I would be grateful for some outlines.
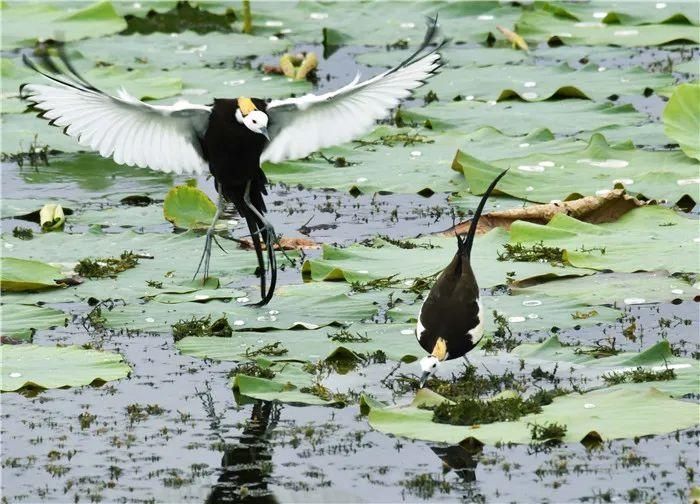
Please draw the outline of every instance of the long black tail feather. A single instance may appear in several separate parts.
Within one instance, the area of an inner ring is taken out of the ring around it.
[[[459,244],[459,252],[468,258],[470,256],[477,227],[481,215],[486,202],[500,180],[508,171],[510,169],[505,169],[493,180],[483,195],[471,221],[469,230],[467,234],[466,238],[458,238]]]

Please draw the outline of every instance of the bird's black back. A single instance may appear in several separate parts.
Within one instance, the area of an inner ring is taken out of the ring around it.
[[[247,181],[251,181],[250,197],[253,204],[262,214],[266,209],[262,195],[267,194],[266,187],[267,179],[260,166],[260,157],[266,143],[264,136],[253,132],[236,120],[235,114],[237,107],[237,99],[215,99],[208,126],[202,142],[203,154],[217,185],[221,190],[226,199],[234,203],[242,217],[249,212],[243,203],[243,195]],[[265,101],[257,99],[252,99],[258,110],[265,111]]]
[[[447,360],[461,357],[472,349],[477,342],[473,341],[469,332],[482,322],[479,318],[479,288],[470,263],[470,255],[479,219],[488,198],[500,179],[509,171],[505,170],[492,181],[482,197],[473,217],[466,239],[458,238],[458,250],[449,265],[444,269],[431,289],[421,309],[420,321],[424,328],[421,334],[417,335],[421,346],[428,352],[433,352],[438,338],[445,340],[447,351]]]

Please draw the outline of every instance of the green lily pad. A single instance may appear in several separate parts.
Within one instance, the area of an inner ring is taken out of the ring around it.
[[[578,21],[594,21],[612,25],[617,24],[629,25],[642,24],[700,24],[700,15],[692,2],[678,1],[668,2],[623,2],[605,3],[601,2],[581,3],[558,3],[542,2],[538,6],[563,18],[568,18]]]
[[[612,324],[622,316],[622,312],[618,309],[601,306],[596,306],[593,311],[590,304],[574,299],[569,299],[566,295],[552,296],[538,294],[532,295],[522,292],[515,295],[482,295],[481,300],[484,305],[486,326],[485,332],[488,339],[497,326],[494,313],[505,318],[511,331],[515,334],[525,334],[537,331],[557,331],[565,329],[588,327],[604,324]],[[398,303],[386,313],[388,317],[397,322],[416,321],[420,307],[420,299],[412,304]],[[399,293],[394,297],[401,297]],[[584,317],[577,316],[584,313]]]
[[[582,442],[590,433],[604,440],[631,438],[640,436],[666,433],[691,427],[698,424],[698,404],[674,400],[662,392],[644,383],[644,388],[623,385],[612,389],[597,390],[583,394],[570,394],[555,398],[552,404],[543,407],[541,413],[525,416],[516,421],[469,426],[457,426],[432,422],[433,411],[418,408],[426,396],[430,396],[430,402],[435,403],[435,395],[420,391],[411,405],[395,407],[377,407],[376,403],[365,401],[365,407],[369,409],[368,419],[371,426],[378,431],[399,436],[436,442],[458,443],[469,438],[474,438],[485,444],[508,443],[528,443],[532,442],[530,424],[542,424],[554,422],[567,427],[563,442]],[[661,411],[672,411],[673,415],[660,415]]]
[[[517,99],[531,102],[547,100],[553,98],[580,98],[602,101],[612,95],[641,95],[648,90],[663,88],[673,82],[673,77],[669,74],[652,74],[640,68],[624,69],[602,69],[598,65],[590,64],[579,70],[575,70],[565,63],[554,66],[515,65],[493,66],[478,68],[462,67],[458,69],[446,69],[431,79],[424,89],[435,92],[441,99],[449,101],[458,96],[462,97],[470,96],[477,100],[494,100],[499,101]]]
[[[698,132],[700,128],[700,111],[698,105],[700,101],[700,83],[693,84],[682,84],[675,89],[663,113],[664,128],[667,135],[679,143],[681,148],[686,155],[700,161],[700,136]]]
[[[497,65],[519,64],[529,60],[527,53],[509,48],[462,45],[448,45],[439,51],[444,59],[443,73],[446,68],[464,68],[485,67]],[[390,68],[409,56],[413,51],[409,49],[399,50],[368,52],[359,55],[355,58],[358,63],[370,66],[380,66]]]
[[[0,386],[1,391],[16,391],[28,386],[48,389],[80,386],[122,379],[130,374],[131,369],[118,353],[86,349],[76,346],[2,345],[0,349],[0,372],[2,379]]]
[[[139,68],[155,65],[160,69],[172,69],[183,66],[196,67],[206,73],[205,65],[217,65],[224,62],[229,63],[240,58],[276,54],[288,49],[290,42],[283,39],[272,40],[268,37],[246,35],[237,33],[221,33],[213,32],[202,34],[189,31],[178,33],[154,33],[146,35],[135,33],[127,36],[121,35],[87,39],[71,44],[71,48],[80,52],[84,58],[97,61],[107,61],[111,63]],[[230,70],[231,78],[235,78],[238,70]]]
[[[424,353],[415,339],[415,324],[366,324],[356,323],[341,332],[341,328],[324,328],[312,330],[260,331],[236,331],[231,338],[211,337],[185,337],[174,345],[185,355],[222,361],[243,361],[250,360],[250,352],[279,341],[289,352],[279,356],[264,356],[270,360],[293,360],[314,362],[326,359],[332,355],[344,350],[357,354],[370,354],[380,350],[386,354],[387,358],[395,361],[412,362]],[[337,338],[339,334],[368,339],[368,341],[334,341],[331,337]]]
[[[496,174],[508,167],[514,167],[498,187],[499,191],[521,199],[536,202],[571,199],[572,195],[588,195],[603,194],[621,183],[631,195],[641,195],[650,199],[662,199],[674,203],[686,195],[700,202],[700,180],[697,176],[699,164],[695,161],[675,151],[653,152],[635,149],[628,145],[610,146],[601,134],[594,134],[585,148],[558,154],[541,155],[533,153],[523,157],[504,159],[491,163],[485,163],[462,151],[455,157],[453,168],[464,173],[473,194],[481,194]]]
[[[669,276],[664,272],[655,272],[647,273],[600,273],[584,277],[561,279],[555,279],[551,281],[523,288],[519,287],[512,287],[511,292],[516,295],[563,297],[593,306],[614,304],[619,306],[624,305],[627,299],[632,304],[670,302],[676,299],[691,300],[699,293],[698,286],[692,286],[682,279]]]
[[[647,120],[646,116],[638,112],[630,105],[595,104],[587,100],[564,100],[552,102],[537,102],[529,103],[516,101],[490,102],[486,103],[474,100],[464,100],[457,102],[436,102],[421,108],[400,109],[398,117],[408,125],[414,123],[418,125],[430,124],[430,128],[438,131],[453,130],[460,132],[470,132],[485,126],[492,126],[507,135],[524,135],[536,129],[548,129],[556,134],[571,135],[586,131],[591,132],[602,128],[638,125]]]
[[[231,380],[231,385],[235,392],[243,396],[266,401],[274,401],[302,405],[331,405],[339,403],[334,400],[327,400],[307,392],[302,392],[301,389],[312,387],[312,376],[301,369],[301,364],[286,362],[273,364],[269,367],[277,374],[273,379],[254,377],[241,374],[236,374]]]
[[[87,5],[83,4],[79,8],[69,9],[40,3],[26,2],[3,4],[2,9],[3,23],[2,44],[5,49],[11,49],[33,45],[39,40],[44,40],[48,38],[61,38],[68,41],[111,34],[121,31],[127,27],[125,19],[116,12],[111,2],[103,1]]]
[[[672,273],[679,272],[698,273],[697,255],[698,231],[696,221],[682,217],[672,210],[661,206],[646,206],[631,210],[615,222],[597,225],[579,221],[563,214],[558,214],[545,226],[522,221],[512,223],[510,234],[510,242],[528,244],[542,242],[547,246],[554,246],[564,250],[564,260],[575,267],[626,272],[665,270]]]
[[[32,294],[7,294],[8,302],[34,303],[39,302],[77,302],[93,297],[99,299],[112,298],[139,303],[141,297],[153,294],[153,289],[146,282],[169,282],[182,283],[191,281],[204,246],[204,237],[191,232],[175,235],[151,233],[142,234],[129,231],[117,234],[94,230],[83,234],[50,233],[37,236],[28,243],[8,235],[2,235],[2,241],[13,246],[13,254],[26,259],[49,261],[62,264],[65,271],[70,271],[78,261],[87,257],[117,257],[124,251],[131,251],[140,256],[138,267],[124,271],[116,278],[88,280],[79,285]],[[254,252],[240,249],[234,242],[221,238],[220,243],[227,249],[226,254],[217,247],[213,247],[210,275],[220,278],[224,285],[232,281],[255,283],[253,275],[257,266]],[[211,289],[211,284],[202,284],[199,289]],[[227,296],[237,294],[239,290],[227,291]],[[144,309],[137,305],[132,307],[139,310]]]
[[[452,259],[456,251],[456,238],[427,237],[408,241],[416,247],[408,249],[388,243],[381,239],[375,239],[373,247],[358,244],[345,248],[340,248],[324,245],[322,257],[318,259],[307,259],[302,268],[302,273],[317,281],[335,281],[362,282],[394,275],[396,280],[405,280],[432,275],[442,270]],[[554,267],[547,263],[535,262],[506,263],[498,261],[496,253],[508,240],[508,232],[499,228],[476,238],[471,258],[472,266],[477,273],[479,284],[483,288],[506,284],[506,272],[516,272],[512,277],[516,280],[549,275],[554,276],[585,275],[589,272],[570,268]]]
[[[2,304],[0,307],[0,319],[2,322],[2,335],[21,340],[29,340],[34,333],[38,330],[64,325],[66,322],[66,316],[62,311],[50,308],[20,304]]]
[[[20,292],[38,290],[58,287],[55,280],[61,278],[61,272],[59,268],[39,261],[23,259],[14,257],[3,257],[0,261],[0,288],[4,291]]]
[[[606,24],[598,20],[577,21],[560,17],[544,10],[536,9],[529,11],[525,11],[515,25],[517,33],[529,41],[548,41],[554,36],[567,45],[612,45],[629,47],[659,45],[677,41],[689,41],[695,43],[700,42],[700,34],[696,26],[679,24],[658,24],[636,25]]]
[[[171,189],[166,196],[163,206],[163,212],[165,219],[171,222],[177,227],[187,229],[205,229],[210,226],[216,213],[216,206],[204,192],[197,188],[189,185],[180,185]]]
[[[611,386],[610,390],[635,390],[644,391],[650,386],[672,397],[679,398],[689,394],[696,394],[700,385],[700,369],[697,362],[692,359],[675,357],[668,342],[663,340],[639,353],[626,352],[607,357],[599,358],[590,349],[564,345],[555,336],[540,344],[523,344],[513,350],[513,354],[524,359],[532,366],[560,363],[569,366],[573,364],[576,371],[598,379],[602,376],[636,369],[640,367],[657,371],[673,369],[676,376],[675,379],[650,382],[628,383]]]
[[[275,164],[264,164],[265,172],[272,181],[291,185],[302,184],[307,187],[343,190],[353,193],[410,193],[429,194],[433,192],[452,192],[465,189],[463,178],[446,175],[445,170],[451,166],[457,149],[467,149],[471,152],[477,152],[485,159],[497,159],[507,153],[517,155],[532,149],[548,152],[560,152],[580,148],[584,145],[567,139],[555,139],[548,129],[533,130],[526,135],[512,137],[504,135],[495,128],[485,127],[469,133],[450,131],[438,133],[423,129],[380,126],[371,133],[357,142],[323,150],[323,156],[317,156]]]
[[[107,326],[115,328],[127,328],[153,332],[169,332],[172,324],[181,320],[211,316],[217,318],[225,314],[234,330],[247,329],[264,330],[302,328],[313,329],[329,325],[344,325],[369,319],[376,313],[378,301],[386,299],[386,293],[370,293],[359,295],[350,295],[348,287],[342,284],[320,283],[298,285],[285,285],[277,290],[272,301],[264,307],[249,306],[249,301],[256,301],[250,293],[249,298],[237,298],[235,302],[225,302],[215,299],[205,302],[192,302],[173,304],[155,302],[139,305],[118,306],[107,312],[103,312]],[[257,286],[251,284],[249,292],[256,292]]]

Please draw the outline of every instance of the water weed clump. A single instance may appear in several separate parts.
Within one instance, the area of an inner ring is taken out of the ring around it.
[[[228,337],[232,337],[233,331],[225,316],[211,322],[211,315],[204,317],[193,317],[188,320],[181,320],[172,325],[171,329],[175,343],[188,336],[199,337],[205,336]]]
[[[548,262],[554,264],[561,264],[564,250],[560,248],[545,246],[543,242],[539,242],[529,246],[518,243],[511,244],[507,243],[503,245],[504,251],[497,251],[497,260],[502,261],[531,262]]]
[[[30,240],[34,237],[33,230],[30,228],[20,226],[16,226],[18,227],[13,228],[12,233],[13,237],[23,240]]]
[[[636,383],[673,380],[677,378],[674,369],[668,368],[657,371],[650,369],[646,369],[640,366],[635,369],[622,372],[613,372],[603,375],[602,378],[608,386],[624,383]]]
[[[115,278],[117,274],[135,267],[138,263],[139,257],[131,251],[124,251],[118,258],[112,257],[96,259],[92,259],[88,258],[80,260],[75,268],[75,272],[82,277],[89,278]]]
[[[257,349],[247,348],[245,352],[246,357],[250,358],[260,356],[280,356],[288,353],[288,349],[284,348],[281,342],[277,340],[277,342],[265,345]]]
[[[557,442],[562,440],[567,431],[566,425],[562,425],[555,422],[553,422],[540,425],[535,423],[531,424],[528,424],[531,430],[531,436],[534,441],[546,441],[550,442],[554,441]]]

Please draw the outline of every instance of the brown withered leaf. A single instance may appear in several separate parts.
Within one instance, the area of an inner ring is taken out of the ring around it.
[[[637,207],[654,203],[642,201],[628,195],[621,189],[615,189],[604,196],[587,196],[575,200],[544,204],[531,205],[526,207],[492,212],[481,216],[477,228],[477,234],[483,234],[496,227],[510,228],[511,223],[517,220],[522,220],[539,224],[546,224],[555,214],[564,213],[579,220],[595,224],[615,221],[630,210]],[[471,220],[457,224],[452,228],[437,234],[453,237],[455,233],[464,234],[468,232]]]

